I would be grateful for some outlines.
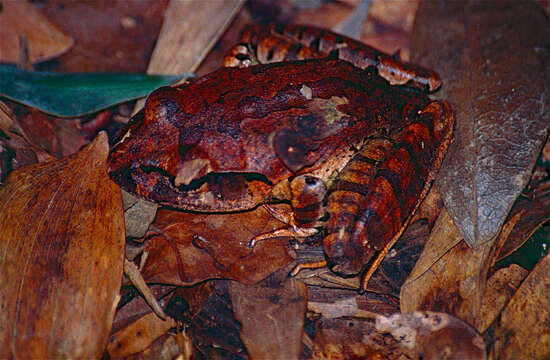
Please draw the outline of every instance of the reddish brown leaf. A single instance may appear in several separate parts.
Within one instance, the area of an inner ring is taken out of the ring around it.
[[[22,51],[20,47],[21,36],[26,36],[28,61],[34,63],[50,59],[58,56],[69,50],[73,43],[73,39],[63,33],[38,10],[35,6],[24,1],[4,1],[0,10],[0,37],[2,40],[0,43],[0,62],[4,62],[19,63],[25,59],[21,59]]]
[[[307,293],[305,284],[295,280],[289,279],[286,272],[280,272],[274,274],[260,284],[248,286],[235,282],[230,283],[229,292],[235,317],[242,324],[241,338],[246,347],[251,359],[298,359],[301,347],[305,313],[306,309]]]
[[[229,214],[195,214],[183,212],[164,210],[159,211],[154,225],[161,232],[149,239],[144,249],[147,256],[142,273],[147,282],[157,282],[178,285],[190,285],[207,279],[218,278],[228,278],[251,284],[258,282],[276,270],[289,264],[292,260],[286,252],[283,240],[275,239],[259,243],[254,249],[248,248],[248,243],[255,235],[273,230],[283,225],[276,220],[264,209],[261,207],[253,211]]]
[[[124,251],[124,231],[119,188],[107,178],[105,171],[105,162],[108,151],[107,137],[103,132],[96,140],[74,156],[57,161],[32,165],[12,172],[0,192],[0,330],[0,358],[54,358],[97,358],[102,354],[112,322],[121,282]]]
[[[44,150],[53,156],[58,158],[74,154],[87,142],[84,137],[80,132],[78,119],[70,120],[53,117],[32,108],[28,114],[19,117],[18,124],[28,139],[31,139],[33,144]]]
[[[497,235],[514,201],[526,184],[547,133],[550,122],[549,98],[550,94],[550,54],[548,47],[550,40],[550,27],[544,10],[533,1],[438,1],[426,0],[420,2],[412,37],[412,59],[439,72],[444,84],[438,96],[449,100],[455,110],[457,123],[455,140],[442,167],[437,184],[442,193],[445,204],[468,244],[474,246],[490,241]]]
[[[162,16],[169,0],[111,1],[86,1],[52,0],[44,3],[38,2],[42,7],[42,11],[65,32],[75,38],[75,46],[71,51],[54,62],[43,64],[42,68],[68,72],[114,71],[127,72],[144,72],[164,17]]]

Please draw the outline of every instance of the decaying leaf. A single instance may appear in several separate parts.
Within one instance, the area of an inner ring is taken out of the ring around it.
[[[276,270],[289,264],[292,260],[286,252],[284,240],[276,239],[260,243],[251,250],[248,246],[250,239],[259,234],[271,231],[283,225],[275,219],[262,207],[261,207],[249,212],[222,214],[198,214],[166,210],[159,211],[153,225],[160,230],[149,239],[144,248],[144,253],[147,257],[142,268],[142,276],[149,282],[179,285],[191,285],[207,279],[218,278],[227,278],[250,284],[255,283],[265,278]]]
[[[467,359],[486,359],[485,344],[482,338],[472,327],[460,320],[445,313],[429,312],[416,312],[408,314],[397,313],[387,317],[373,313],[370,319],[349,317],[327,319],[321,318],[313,321],[313,326],[315,330],[313,352],[312,359],[356,358],[377,359],[454,359],[458,360]]]
[[[416,312],[409,314],[395,314],[389,317],[377,316],[376,321],[376,331],[383,333],[390,333],[398,342],[402,350],[417,359],[429,360],[444,359],[462,360],[463,359],[478,360],[486,359],[485,343],[480,335],[470,326],[464,322],[448,314],[428,311],[424,312]]]
[[[319,360],[324,359],[374,359],[397,360],[407,360],[412,358],[399,349],[397,341],[389,334],[384,335],[376,331],[374,320],[370,319],[354,318],[346,317],[327,319],[321,317],[313,321],[314,330],[311,359]]]
[[[119,188],[106,176],[105,163],[108,151],[107,136],[102,132],[94,142],[75,155],[58,161],[35,164],[12,172],[0,192],[0,310],[0,358],[99,358],[107,342],[121,285],[124,250],[124,229]]]
[[[514,201],[528,181],[531,170],[540,151],[550,123],[549,97],[550,93],[550,28],[547,17],[542,8],[535,1],[439,1],[425,0],[420,3],[413,32],[411,49],[412,59],[439,72],[444,84],[437,96],[449,100],[455,111],[456,119],[455,142],[450,148],[436,184],[441,191],[447,208],[468,244],[476,246],[494,239],[498,233]]]
[[[550,358],[550,299],[548,293],[550,286],[550,255],[546,255],[536,266],[520,286],[501,315],[500,320],[495,329],[494,358],[499,359],[545,359]]]
[[[127,237],[136,238],[140,238],[144,236],[147,230],[154,219],[159,206],[155,203],[150,202],[139,198],[123,190],[121,190],[124,209],[126,234]]]
[[[0,62],[18,63],[25,60],[21,58],[22,50],[20,47],[21,36],[26,36],[28,61],[32,63],[43,61],[59,56],[69,50],[73,44],[73,39],[64,34],[33,5],[25,1],[3,1],[0,11],[0,50]]]
[[[444,311],[456,314],[471,323],[481,332],[485,331],[493,322],[525,276],[527,271],[516,266],[496,272],[487,280],[487,272],[497,259],[502,257],[501,253],[507,254],[526,240],[548,217],[548,182],[543,182],[530,193],[530,198],[520,198],[514,205],[492,249],[489,245],[470,248],[462,241],[462,237],[447,212],[443,211],[436,223],[424,252],[401,290],[401,311],[425,310]]]
[[[251,359],[298,359],[301,347],[307,296],[306,285],[293,279],[289,279],[286,271],[280,271],[257,285],[247,286],[234,281],[230,283],[229,292],[235,317],[242,324],[241,338]]]
[[[189,306],[189,310],[181,313],[182,321],[185,326],[187,335],[193,341],[194,352],[198,358],[211,359],[237,359],[246,358],[247,352],[239,336],[241,326],[234,316],[231,306],[231,301],[229,297],[229,281],[210,281],[188,289],[182,289],[181,294]],[[171,313],[168,307],[166,312]]]

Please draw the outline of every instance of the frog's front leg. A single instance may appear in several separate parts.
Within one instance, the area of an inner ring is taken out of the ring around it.
[[[310,175],[301,175],[293,178],[289,185],[289,190],[291,198],[290,202],[292,208],[292,212],[285,212],[272,207],[268,205],[264,205],[267,210],[276,218],[281,221],[288,224],[290,226],[256,236],[250,241],[249,246],[252,247],[260,241],[270,239],[276,237],[291,237],[304,238],[313,235],[319,231],[316,229],[324,224],[320,220],[325,214],[325,210],[323,204],[323,200],[327,192],[327,187],[323,180]]]

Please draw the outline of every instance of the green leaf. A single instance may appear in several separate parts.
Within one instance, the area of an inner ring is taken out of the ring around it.
[[[38,109],[46,113],[62,117],[75,117],[93,113],[117,104],[146,96],[156,88],[172,84],[183,78],[193,76],[188,74],[178,75],[155,75],[116,73],[66,73],[32,72],[24,71],[11,66],[0,66],[0,95],[12,100]]]

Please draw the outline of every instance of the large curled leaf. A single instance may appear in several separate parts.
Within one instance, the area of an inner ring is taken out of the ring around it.
[[[96,140],[75,155],[61,160],[36,164],[15,170],[8,177],[0,192],[0,358],[40,359],[65,358],[100,358],[107,343],[121,284],[124,252],[124,226],[119,188],[107,177],[105,168],[108,146],[106,133],[100,133]]]
[[[187,75],[157,75],[110,73],[70,73],[28,72],[9,66],[0,66],[0,95],[14,101],[19,102],[56,116],[67,117],[76,117],[95,112],[120,103],[144,97],[156,88],[174,83]]]
[[[550,94],[550,29],[548,20],[542,8],[534,1],[464,1],[426,0],[420,2],[413,31],[411,48],[412,60],[438,71],[443,80],[443,86],[437,96],[448,100],[454,108],[456,117],[455,141],[450,148],[436,184],[441,191],[446,206],[468,244],[474,246],[490,241],[497,235],[514,201],[526,184],[550,124],[549,98]]]

